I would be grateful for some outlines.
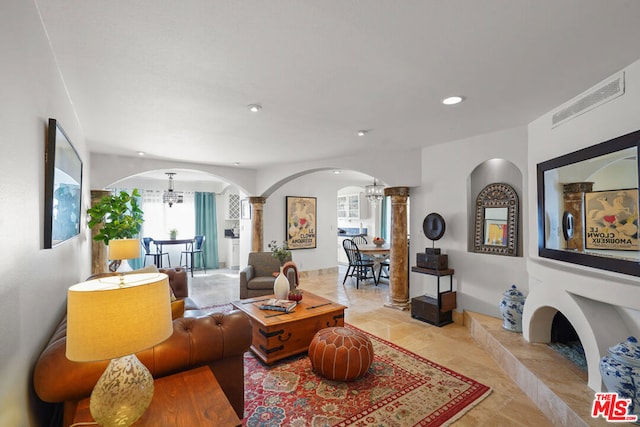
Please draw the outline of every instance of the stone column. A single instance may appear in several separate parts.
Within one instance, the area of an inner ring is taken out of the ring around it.
[[[262,252],[264,247],[263,242],[263,206],[266,202],[266,197],[249,197],[249,202],[251,205],[252,214],[251,223],[252,232],[251,239],[251,252]]]
[[[407,199],[409,195],[409,187],[390,187],[384,189],[384,194],[391,197],[390,269],[389,290],[389,300],[384,306],[401,310],[407,310],[409,306],[408,263],[407,208]]]
[[[570,212],[574,219],[574,227],[573,236],[566,243],[566,249],[571,250],[584,251],[585,247],[585,229],[584,225],[585,209],[585,200],[584,196],[586,192],[592,192],[593,182],[577,182],[572,183],[563,184],[564,211]]]
[[[93,239],[98,233],[102,226],[101,224],[96,226],[91,229],[92,255],[92,268],[91,273],[94,274],[109,272],[108,267],[108,260],[107,247],[103,241],[97,241]],[[91,190],[91,205],[92,207],[103,198],[102,197],[111,195],[111,191],[101,190]]]

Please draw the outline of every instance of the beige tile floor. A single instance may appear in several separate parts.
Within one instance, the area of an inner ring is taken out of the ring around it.
[[[491,356],[505,360],[491,351],[492,355],[475,339],[471,336],[469,328],[457,323],[439,328],[412,318],[408,311],[401,311],[383,306],[388,296],[388,285],[383,283],[376,287],[371,281],[360,285],[360,289],[355,289],[355,283],[349,279],[343,286],[344,269],[330,271],[319,274],[302,275],[300,287],[348,306],[344,321],[485,384],[492,388],[492,394],[452,425],[457,426],[540,426],[563,425],[604,425],[591,419],[585,419],[577,422],[558,417],[557,402],[547,401],[543,407],[549,407],[547,417],[499,365]],[[217,270],[206,276],[196,273],[196,277],[190,280],[191,296],[202,306],[224,304],[239,298],[237,271]],[[479,315],[474,324],[467,315],[467,321],[484,330],[499,329],[501,320]],[[507,333],[507,338],[513,341],[518,334]]]

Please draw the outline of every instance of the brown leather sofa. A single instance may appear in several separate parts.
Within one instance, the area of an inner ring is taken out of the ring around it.
[[[136,355],[155,378],[198,367],[208,365],[236,412],[239,418],[243,418],[244,406],[244,375],[243,354],[248,350],[251,343],[252,330],[248,316],[237,309],[226,314],[220,313],[201,314],[193,302],[188,300],[185,304],[185,313],[190,317],[179,317],[173,321],[173,334],[165,341]],[[92,362],[72,362],[66,358],[66,315],[57,328],[36,364],[34,374],[34,387],[39,398],[46,402],[64,402],[64,426],[70,425],[78,403],[82,399],[90,396],[91,392],[97,381],[107,367],[108,361]],[[161,270],[169,276],[170,285],[178,298],[188,298],[186,271],[180,268]]]

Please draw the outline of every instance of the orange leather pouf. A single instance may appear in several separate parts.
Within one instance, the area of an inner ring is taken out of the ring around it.
[[[315,372],[324,377],[331,380],[348,381],[356,379],[365,374],[372,364],[374,355],[372,343],[367,336],[360,332],[343,327],[330,327],[321,330],[315,334],[311,342],[308,352],[312,366]]]

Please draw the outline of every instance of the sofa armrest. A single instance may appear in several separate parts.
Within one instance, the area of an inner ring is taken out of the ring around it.
[[[248,350],[251,342],[251,326],[248,316],[238,309],[226,314],[214,313],[195,318],[178,318],[173,321],[173,333],[167,340],[151,348],[136,354],[139,359],[149,370],[154,378],[205,365],[215,365],[216,361],[235,357],[242,361],[243,353]],[[90,395],[95,384],[108,365],[108,361],[90,362],[74,362],[66,359],[66,317],[61,323],[47,346],[40,356],[35,368],[33,381],[36,393],[45,402],[60,402],[81,399]],[[242,374],[234,380],[242,382]],[[224,385],[219,381],[224,390]]]
[[[188,285],[188,280],[187,273],[185,269],[181,267],[174,267],[176,268],[160,269],[159,268],[159,272],[167,274],[169,279],[169,283],[174,294],[178,298],[186,298],[189,296]]]
[[[242,269],[239,273],[240,281],[241,286],[246,286],[248,282],[249,281],[255,277],[255,270],[252,265],[248,265]]]

